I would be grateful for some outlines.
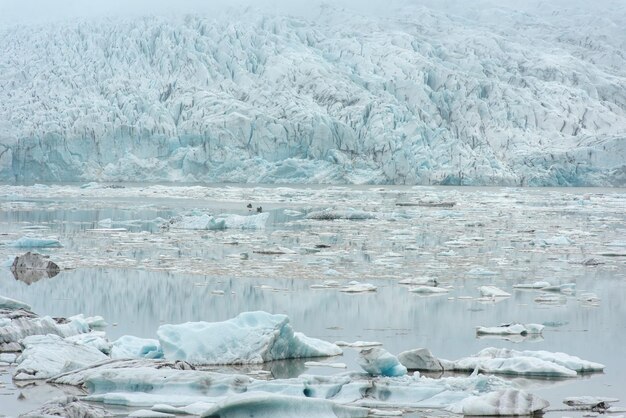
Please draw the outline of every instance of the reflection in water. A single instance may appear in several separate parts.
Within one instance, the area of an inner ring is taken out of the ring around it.
[[[111,325],[106,331],[112,340],[126,334],[155,339],[160,324],[193,321],[223,321],[245,311],[259,310],[290,315],[294,330],[329,341],[380,341],[391,354],[424,346],[440,358],[457,359],[491,346],[521,350],[561,351],[607,365],[605,374],[565,380],[514,379],[520,385],[558,405],[565,396],[596,395],[626,398],[622,384],[626,369],[622,351],[626,344],[626,281],[621,257],[602,257],[607,241],[623,245],[625,219],[622,194],[614,192],[581,198],[583,191],[567,193],[551,190],[415,188],[244,189],[230,188],[219,190],[228,196],[222,201],[206,201],[210,191],[191,189],[202,196],[193,201],[179,198],[77,197],[53,200],[0,199],[1,258],[16,257],[16,250],[1,244],[29,232],[59,236],[64,248],[40,251],[66,269],[54,277],[16,281],[8,268],[0,268],[0,294],[27,302],[41,315],[68,316],[80,313],[103,316]],[[247,214],[246,202],[260,203],[271,216],[264,230],[190,231],[159,229],[160,220],[197,208],[205,212]],[[330,368],[306,366],[304,361],[283,361],[263,365],[222,369],[278,378],[338,372]],[[546,324],[542,338],[475,338],[476,326],[495,326],[507,322]],[[320,207],[355,208],[377,214],[375,219],[322,221],[305,219],[305,214]],[[513,290],[513,285],[544,280],[554,285],[576,282],[574,294],[555,294],[558,303],[542,303],[539,290]],[[412,293],[398,281],[422,276],[436,277],[439,286],[450,287],[450,293],[425,297]],[[378,291],[352,295],[333,289],[310,289],[326,280],[336,280],[342,285],[353,279],[377,285]],[[432,196],[458,203],[452,208],[396,206],[395,202],[416,202]],[[44,384],[23,390],[29,400],[57,395],[59,390]],[[482,285],[494,285],[512,294],[509,298],[477,299]],[[356,349],[347,348],[340,362],[348,364],[348,371],[359,371]],[[284,247],[294,252],[274,256],[258,254],[259,249]],[[9,384],[9,395],[0,393],[0,405],[16,401],[17,389]],[[592,294],[598,297],[593,305],[577,298]],[[601,265],[580,264],[591,257],[601,258]],[[10,376],[0,369],[0,383],[10,383]],[[546,239],[570,244],[547,244]]]

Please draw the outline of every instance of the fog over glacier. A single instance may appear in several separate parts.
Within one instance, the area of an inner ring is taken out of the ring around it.
[[[626,185],[626,5],[621,1],[439,1],[305,2],[267,1],[206,2],[96,1],[6,1],[0,3],[0,181],[218,181],[264,183],[365,183],[523,185]]]

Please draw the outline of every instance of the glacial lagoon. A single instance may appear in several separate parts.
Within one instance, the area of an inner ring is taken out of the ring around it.
[[[40,315],[66,317],[80,313],[103,316],[110,325],[105,330],[110,341],[125,335],[154,338],[160,324],[193,321],[224,321],[246,311],[260,310],[288,315],[295,330],[326,341],[378,341],[392,354],[425,346],[437,357],[453,360],[474,354],[486,347],[563,352],[606,365],[606,371],[570,379],[513,378],[518,386],[551,402],[547,416],[561,417],[564,397],[590,395],[626,399],[626,197],[625,189],[542,189],[373,186],[329,187],[125,185],[90,184],[85,187],[74,185],[0,186],[0,262],[0,295],[27,302]],[[75,388],[48,385],[13,383],[11,366],[0,368],[0,412],[11,416],[34,409],[47,400],[63,393],[81,393]],[[327,375],[347,371],[359,371],[356,349],[345,348],[343,356],[319,360],[328,363],[345,362],[346,370],[306,365],[306,360],[290,360],[222,370],[244,373],[270,372],[273,378],[296,377],[303,374]],[[25,280],[17,280],[8,267],[15,256],[30,250],[45,254],[62,268],[58,275]],[[178,221],[207,215],[257,217],[259,205],[266,214],[263,222],[216,230],[179,227]],[[544,324],[542,335],[512,338],[476,337],[476,328],[512,322]],[[398,281],[420,277],[432,278],[448,293],[427,295],[413,293]],[[566,292],[550,292],[551,303],[537,301],[543,291],[517,289],[513,285],[546,281],[553,285],[576,284]],[[63,245],[59,248],[16,248],[10,245],[23,236],[54,237]],[[355,294],[339,291],[351,281],[373,284],[377,290]],[[478,287],[492,284],[512,295],[504,298],[481,297]],[[423,416],[433,412],[407,410],[404,416]],[[326,281],[335,281],[337,286],[319,288]],[[568,411],[567,416],[582,416],[583,411]]]

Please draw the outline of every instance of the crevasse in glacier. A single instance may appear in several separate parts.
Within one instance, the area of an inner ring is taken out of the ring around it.
[[[268,14],[257,11],[178,17],[132,17],[7,26],[0,30],[0,181],[220,181],[245,182],[560,185],[626,185],[626,41],[626,7],[614,1],[602,18],[591,18],[578,4],[566,9],[533,1],[514,9],[514,2],[499,2],[496,7],[485,1],[471,10],[419,7],[393,2],[384,16],[327,6],[308,16]]]

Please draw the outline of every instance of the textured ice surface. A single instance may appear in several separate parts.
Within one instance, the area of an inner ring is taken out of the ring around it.
[[[58,247],[62,247],[62,246],[58,239],[53,237],[42,237],[32,236],[24,236],[8,244],[13,247],[20,248],[39,248]]]
[[[262,213],[257,215],[244,216],[233,214],[229,214],[214,216],[206,214],[181,216],[173,219],[169,221],[169,226],[173,228],[190,229],[222,230],[227,228],[236,229],[255,229],[264,228],[270,213]]]
[[[200,415],[204,417],[211,417],[216,416],[226,418],[250,417],[271,418],[284,416],[320,418],[348,418],[367,417],[369,412],[368,408],[341,405],[326,399],[305,398],[292,396],[274,395],[249,393],[234,396],[218,403],[213,407],[208,409]]]
[[[508,324],[495,327],[483,327],[481,326],[477,327],[476,332],[479,335],[506,335],[517,334],[521,335],[536,334],[540,334],[545,327],[540,324],[524,324],[515,323],[511,324]]]
[[[219,373],[189,369],[189,365],[183,362],[175,363],[142,359],[138,360],[114,360],[64,374],[51,379],[51,383],[81,386],[89,390],[88,400],[113,404],[150,408],[161,405],[156,409],[165,412],[173,412],[172,408],[190,408],[194,405],[219,403],[243,393],[269,397],[275,395],[291,396],[303,399],[327,399],[336,404],[376,407],[406,407],[443,408],[473,395],[487,393],[509,387],[510,383],[493,376],[477,376],[431,379],[417,376],[387,377],[368,377],[362,374],[343,374],[332,376],[317,376],[303,375],[297,378],[285,379],[261,380],[242,375]],[[162,404],[170,405],[166,409]]]
[[[400,363],[397,357],[380,347],[370,347],[359,351],[359,364],[366,372],[374,376],[389,376],[393,377],[406,375],[408,369]]]
[[[456,404],[452,405],[449,409],[450,411],[468,416],[524,416],[533,415],[540,412],[549,406],[548,402],[538,397],[520,390],[512,389],[507,389],[478,396],[469,397]]]
[[[284,315],[274,315],[264,312],[245,312],[232,319],[222,322],[193,322],[176,325],[163,325],[156,331],[167,360],[183,360],[196,364],[238,364],[259,363],[282,359],[339,355],[343,352],[337,345],[320,340],[307,337],[300,333],[294,332],[289,323],[289,318]]]
[[[440,10],[433,1],[430,9],[401,3],[372,15],[327,5],[305,16],[268,15],[253,9],[224,15],[112,19],[42,25],[5,25],[0,34],[0,179],[9,180],[78,180],[290,182],[552,185],[625,184],[626,64],[623,52],[626,13],[620,3],[602,8],[602,18],[588,19],[593,4],[582,2],[566,7],[537,1],[508,3]]]
[[[34,335],[41,335],[52,334],[66,337],[89,332],[90,328],[87,322],[81,317],[72,317],[65,321],[58,322],[49,316],[40,317],[34,317],[32,316],[24,316],[13,319],[9,322],[0,324],[0,349],[3,349],[3,345],[7,345],[7,351],[18,351],[22,348],[15,350],[13,344],[17,343],[23,338]]]
[[[467,357],[451,362],[446,360],[442,360],[445,370],[465,370],[470,371],[477,370],[487,373],[534,376],[559,377],[576,377],[579,372],[595,372],[602,371],[605,366],[601,364],[584,360],[574,356],[558,352],[554,353],[545,351],[519,351],[507,349],[485,348],[473,356]]]
[[[440,361],[432,355],[428,349],[422,348],[405,351],[398,355],[398,359],[402,365],[411,370],[432,371],[443,372],[444,368]]]
[[[140,338],[128,335],[126,335],[121,337],[112,343],[111,352],[110,354],[112,358],[147,358],[152,359],[163,358],[163,352],[158,340]]]
[[[14,380],[45,379],[69,371],[78,369],[109,358],[98,349],[88,345],[84,345],[65,340],[58,335],[48,335],[35,335],[24,338],[21,342],[24,347],[22,354],[17,359],[17,364],[14,375]]]
[[[22,309],[29,310],[31,309],[30,305],[20,301],[0,295],[0,308],[9,309]]]
[[[104,409],[82,401],[77,396],[68,396],[51,400],[47,402],[39,408],[28,413],[19,416],[21,417],[30,418],[53,417],[80,418],[86,417],[93,418],[103,418],[109,416],[104,410]]]

